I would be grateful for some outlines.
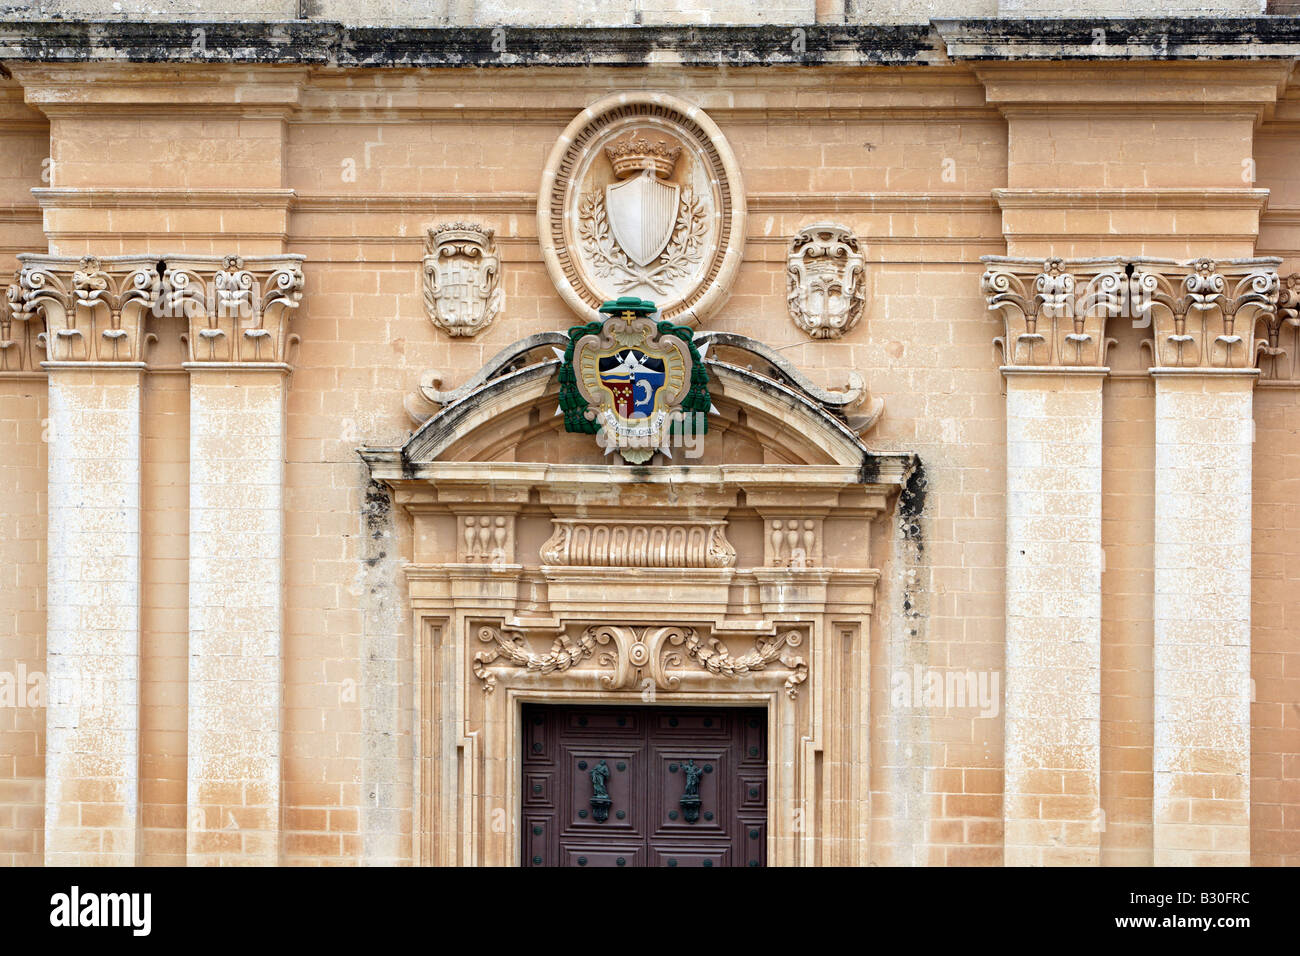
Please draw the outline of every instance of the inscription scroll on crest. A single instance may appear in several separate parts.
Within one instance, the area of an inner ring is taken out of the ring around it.
[[[745,203],[737,165],[724,137],[711,120],[691,105],[661,93],[626,93],[608,97],[588,109],[565,130],[549,159],[539,195],[538,214],[539,236],[549,274],[570,307],[584,316],[605,301],[620,297],[653,298],[660,306],[662,319],[694,324],[724,301],[740,263]]]
[[[473,336],[491,323],[502,308],[503,292],[500,286],[500,261],[495,248],[493,230],[468,223],[447,223],[429,231],[424,259],[424,294],[426,309],[432,322],[452,336]]]

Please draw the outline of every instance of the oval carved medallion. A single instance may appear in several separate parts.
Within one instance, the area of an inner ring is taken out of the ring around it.
[[[717,126],[699,108],[662,93],[628,92],[606,97],[582,112],[565,130],[548,158],[538,198],[538,231],[548,272],[570,308],[586,319],[607,300],[636,295],[660,304],[660,318],[694,326],[724,302],[743,256],[745,202],[738,167],[731,149]]]

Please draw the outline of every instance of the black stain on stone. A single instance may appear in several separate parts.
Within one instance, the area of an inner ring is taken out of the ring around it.
[[[927,498],[928,480],[923,464],[918,457],[914,468],[908,476],[900,495],[898,511],[899,515],[900,529],[907,540],[913,543],[919,553],[924,550],[923,534],[921,522]]]
[[[876,455],[870,452],[864,453],[862,464],[859,473],[859,482],[863,484],[873,484],[879,482],[880,472],[880,462]]]
[[[381,539],[388,534],[391,523],[392,501],[391,493],[386,487],[372,479],[366,488],[362,511],[365,522],[367,535],[370,539]],[[381,551],[377,557],[367,559],[367,563],[372,567],[387,554]]]
[[[671,51],[687,66],[941,65],[956,60],[1063,59],[1069,60],[1291,58],[1300,53],[1300,18],[1293,16],[1131,18],[1008,18],[949,20],[917,25],[821,24],[800,26],[590,27],[365,27],[314,19],[322,9],[320,0],[297,0],[297,19],[284,21],[218,21],[78,20],[74,19],[0,20],[0,42],[8,61],[65,62],[98,61],[244,63],[293,63],[340,67],[423,67],[518,68],[602,65],[638,68]],[[1288,0],[1273,0],[1275,9],[1295,10]],[[1095,42],[1099,31],[1106,39],[1104,46]]]

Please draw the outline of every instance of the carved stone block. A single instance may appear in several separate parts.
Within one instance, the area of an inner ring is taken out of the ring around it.
[[[514,562],[515,552],[514,534],[516,518],[512,515],[462,515],[458,517],[457,559],[461,563],[510,564]]]

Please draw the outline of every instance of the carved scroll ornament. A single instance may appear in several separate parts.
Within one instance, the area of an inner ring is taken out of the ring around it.
[[[776,667],[786,669],[785,692],[792,699],[797,699],[798,687],[808,679],[808,664],[790,651],[801,644],[805,636],[799,629],[788,629],[775,636],[758,637],[752,650],[740,655],[732,655],[724,642],[713,636],[703,637],[695,628],[682,626],[641,627],[625,625],[603,625],[588,627],[575,642],[564,635],[557,637],[548,653],[539,654],[530,650],[523,634],[486,625],[477,628],[478,639],[493,646],[474,655],[473,671],[487,693],[494,692],[498,679],[488,668],[499,661],[539,674],[569,671],[593,656],[604,671],[598,681],[607,690],[648,689],[676,690],[680,685],[680,671],[690,664],[720,677],[734,680]]]

